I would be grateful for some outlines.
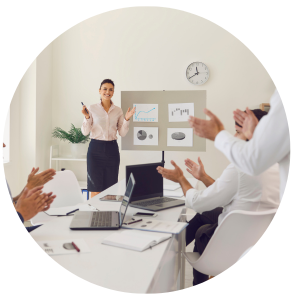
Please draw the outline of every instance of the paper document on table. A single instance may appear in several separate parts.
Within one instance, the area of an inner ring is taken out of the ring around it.
[[[180,184],[178,183],[174,184],[164,184],[163,187],[164,190],[168,190],[173,191],[179,188],[180,186]]]
[[[148,232],[135,230],[127,230],[125,231],[120,231],[106,237],[102,242],[104,244],[113,246],[132,250],[137,251],[143,251],[160,243],[172,237],[171,234],[152,232]]]
[[[71,212],[75,210],[84,211],[98,211],[98,209],[94,207],[89,204],[84,203],[80,203],[73,206],[60,207],[56,208],[51,208],[44,212],[47,214],[51,216],[64,216]]]
[[[145,218],[147,219],[143,219],[143,221],[134,223],[129,225],[122,225],[122,228],[131,229],[141,230],[148,231],[159,232],[176,234],[180,233],[187,225],[188,227],[188,223],[184,222],[176,222],[148,219],[150,218]]]
[[[82,239],[67,239],[65,240],[54,240],[37,242],[40,247],[48,254],[51,256],[54,255],[75,254],[86,253],[91,252],[88,246],[84,240]],[[72,242],[75,244],[80,251],[78,252],[73,245]]]

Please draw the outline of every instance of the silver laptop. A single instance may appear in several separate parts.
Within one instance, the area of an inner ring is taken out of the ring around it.
[[[130,174],[129,180],[126,189],[119,211],[99,211],[91,212],[77,211],[74,215],[73,219],[70,225],[70,229],[75,230],[113,230],[117,229],[121,227],[132,195],[133,190],[135,186],[135,180],[133,174]]]

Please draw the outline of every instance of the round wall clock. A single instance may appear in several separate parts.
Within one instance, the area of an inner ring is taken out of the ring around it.
[[[194,84],[195,85],[201,85],[205,83],[209,78],[209,72],[208,68],[204,63],[200,62],[192,62],[187,68],[186,73],[186,77],[190,83]]]

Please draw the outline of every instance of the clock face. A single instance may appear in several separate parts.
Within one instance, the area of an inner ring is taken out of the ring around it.
[[[209,72],[208,68],[204,63],[200,62],[192,62],[188,67],[186,71],[186,77],[190,83],[194,84],[195,85],[201,85],[205,83],[209,78]]]

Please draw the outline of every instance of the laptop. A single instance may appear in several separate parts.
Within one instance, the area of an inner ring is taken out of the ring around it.
[[[70,229],[75,230],[114,230],[119,229],[122,225],[134,188],[136,183],[135,182],[134,175],[130,174],[125,193],[119,211],[95,211],[91,212],[83,211],[77,211],[74,216],[70,225]]]
[[[136,181],[136,186],[131,196],[130,206],[152,211],[158,211],[174,207],[185,205],[185,201],[174,198],[163,197],[163,177],[157,172],[156,168],[159,166],[164,166],[162,162],[156,163],[136,165],[126,166],[126,183],[130,178],[130,174],[133,174]]]

